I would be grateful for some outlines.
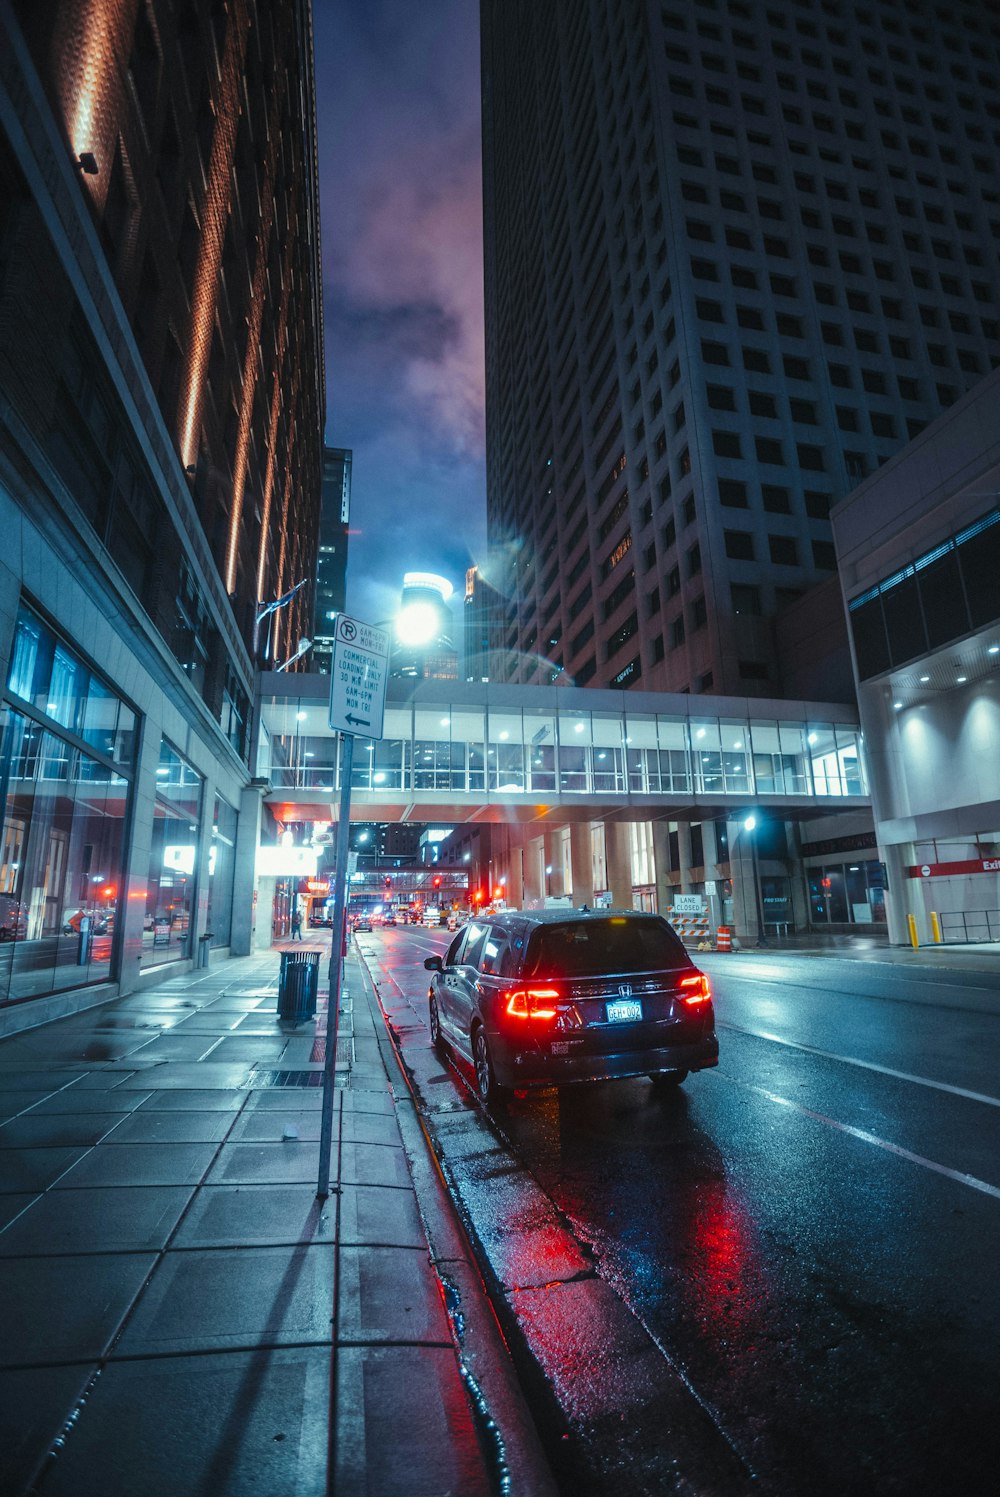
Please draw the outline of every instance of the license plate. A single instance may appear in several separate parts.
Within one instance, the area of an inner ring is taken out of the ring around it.
[[[607,1006],[607,1022],[621,1022],[640,1021],[642,1017],[642,1011],[641,1002],[635,999],[608,1001]]]

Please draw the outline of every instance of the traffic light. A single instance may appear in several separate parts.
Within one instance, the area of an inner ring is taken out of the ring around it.
[[[432,880],[433,887],[436,889],[440,888],[442,881],[441,876],[434,876]]]
[[[386,889],[390,889],[392,885],[392,878],[387,874],[384,878],[384,886]]]

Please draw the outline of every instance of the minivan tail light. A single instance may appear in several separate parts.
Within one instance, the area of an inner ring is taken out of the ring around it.
[[[684,990],[682,994],[683,1002],[688,1006],[697,1006],[711,1001],[711,991],[708,979],[704,974],[700,973],[681,979],[679,986]]]
[[[553,1002],[559,998],[558,990],[549,988],[527,989],[513,990],[505,994],[505,1011],[509,1016],[518,1018],[548,1020],[556,1017],[558,1011]]]

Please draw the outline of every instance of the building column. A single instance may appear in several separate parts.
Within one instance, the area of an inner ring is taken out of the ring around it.
[[[693,881],[691,874],[692,843],[690,822],[681,820],[677,823],[678,839],[678,861],[681,878],[681,884],[679,892],[691,892],[690,886]]]
[[[654,821],[652,825],[652,840],[654,867],[655,903],[656,912],[664,915],[673,902],[674,887],[668,880],[670,869],[670,823],[666,821]]]
[[[254,949],[258,893],[256,878],[256,857],[259,844],[265,783],[250,783],[241,793],[234,859],[234,876],[230,950],[232,956],[250,955]],[[268,948],[271,943],[271,903],[270,898],[264,911],[263,947]]]
[[[540,908],[544,901],[544,837],[527,837],[522,844],[522,908],[529,909]]]
[[[505,868],[500,871],[506,875],[506,899],[508,906],[513,909],[522,909],[524,904],[524,852],[520,838],[511,837],[508,841],[508,860]]]
[[[584,904],[593,907],[594,887],[591,822],[573,823],[571,830],[571,867],[573,904],[578,908]]]
[[[909,946],[910,939],[907,915],[912,912],[917,920],[918,938],[926,943],[930,937],[930,927],[925,915],[924,892],[921,881],[908,878],[903,870],[914,858],[912,844],[879,844],[879,856],[885,865],[887,886],[885,900],[888,939],[892,945]]]
[[[613,907],[620,909],[631,909],[633,883],[627,823],[604,821],[605,845],[608,881]]]
[[[118,902],[118,916],[124,923],[119,991],[123,995],[136,989],[140,977],[155,809],[155,791],[161,739],[160,723],[147,716],[143,724],[133,786],[134,802],[130,844],[127,849],[123,873],[124,895]]]
[[[567,892],[563,860],[562,827],[547,828],[544,834],[544,868],[551,868],[551,873],[545,877],[546,892],[553,897],[561,897]]]

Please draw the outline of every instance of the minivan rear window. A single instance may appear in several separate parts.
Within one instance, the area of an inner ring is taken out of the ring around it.
[[[525,977],[540,975],[552,978],[647,972],[689,966],[690,960],[680,941],[664,922],[654,919],[629,920],[626,916],[539,926],[532,932],[523,971]]]

